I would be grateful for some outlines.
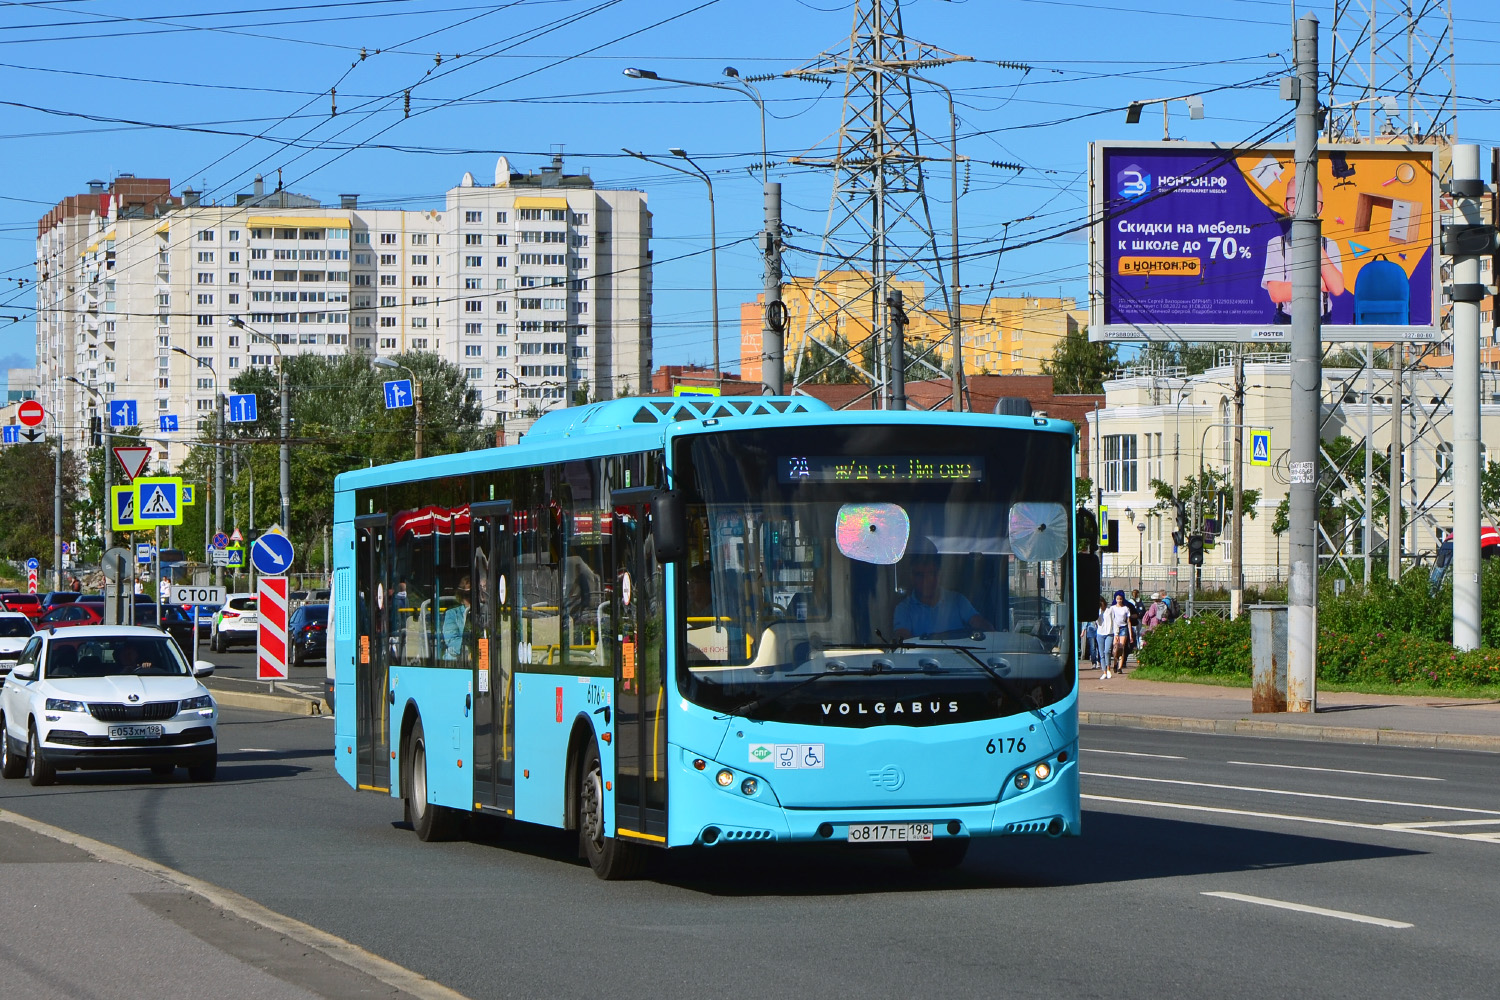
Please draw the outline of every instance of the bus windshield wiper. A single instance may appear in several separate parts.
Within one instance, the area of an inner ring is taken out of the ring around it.
[[[766,707],[797,691],[829,676],[871,676],[885,672],[882,668],[871,667],[828,669],[812,675],[777,691],[757,697],[731,711],[731,716],[745,716],[749,712]]]
[[[923,641],[938,643],[940,647],[961,652],[990,677],[994,684],[1009,698],[1024,710],[1032,712],[1040,717],[1044,717],[1041,712],[1012,681],[978,656],[970,647],[948,642],[944,640],[927,639]]]

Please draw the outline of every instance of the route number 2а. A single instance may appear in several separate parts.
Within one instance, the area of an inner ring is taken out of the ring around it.
[[[990,739],[986,745],[986,754],[1018,752],[1024,753],[1026,749],[1025,737],[1000,737]]]

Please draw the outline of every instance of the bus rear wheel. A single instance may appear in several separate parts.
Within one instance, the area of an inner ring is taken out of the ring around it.
[[[428,800],[427,763],[423,725],[418,718],[410,732],[404,757],[406,764],[403,784],[405,812],[420,840],[426,843],[453,839],[458,826],[458,814],[450,808],[432,804]]]
[[[970,837],[953,837],[907,844],[907,850],[910,858],[915,867],[924,870],[945,870],[955,868],[962,864],[970,844]]]
[[[643,873],[647,858],[645,848],[606,835],[604,815],[604,781],[597,741],[591,740],[580,767],[577,794],[580,849],[597,877],[604,880],[627,880],[637,878]]]

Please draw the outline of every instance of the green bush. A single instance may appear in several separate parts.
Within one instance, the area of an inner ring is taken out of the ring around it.
[[[1247,682],[1251,672],[1250,631],[1249,615],[1243,615],[1234,622],[1209,614],[1161,625],[1151,632],[1138,654],[1141,667],[1160,669],[1173,675],[1189,675],[1209,677],[1242,678]]]

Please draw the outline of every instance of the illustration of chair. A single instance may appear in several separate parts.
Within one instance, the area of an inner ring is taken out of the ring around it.
[[[1356,174],[1356,168],[1349,163],[1346,153],[1337,152],[1330,154],[1330,159],[1332,174],[1338,180],[1333,187],[1353,186],[1354,182],[1351,178]]]

